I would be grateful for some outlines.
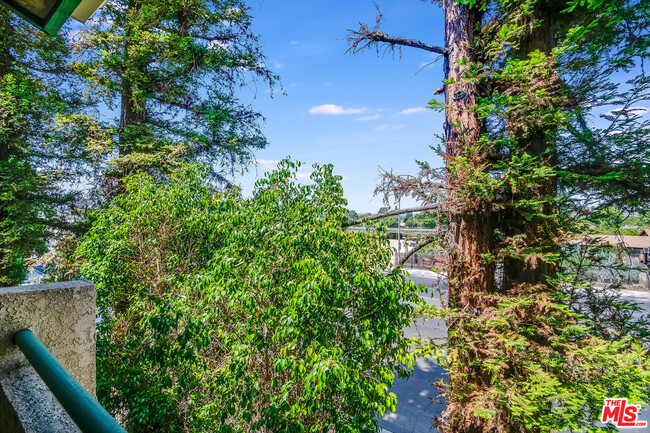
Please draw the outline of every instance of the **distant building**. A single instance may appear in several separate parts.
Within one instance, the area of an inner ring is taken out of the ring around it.
[[[589,235],[576,242],[583,246],[598,246],[609,247],[609,255],[603,248],[603,262],[600,266],[600,270],[591,272],[590,278],[595,281],[607,283],[614,283],[619,281],[628,286],[638,286],[645,289],[650,290],[649,260],[650,252],[650,227],[640,231],[638,236],[624,235]]]

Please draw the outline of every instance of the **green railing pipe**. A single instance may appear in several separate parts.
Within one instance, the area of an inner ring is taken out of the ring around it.
[[[14,335],[13,340],[62,406],[83,433],[127,433],[117,422],[63,366],[56,359],[29,329],[23,329]]]

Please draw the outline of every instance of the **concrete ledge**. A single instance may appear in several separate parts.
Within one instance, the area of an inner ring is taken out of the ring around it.
[[[30,329],[59,361],[91,394],[95,396],[95,353],[96,349],[95,320],[95,286],[87,281],[75,281],[69,282],[0,288],[0,380],[9,376],[13,370],[28,366],[28,362],[11,340],[15,332],[26,328]]]
[[[0,384],[6,405],[3,405],[3,414],[11,425],[5,425],[6,431],[22,433],[79,433],[80,431],[51,393],[43,381],[32,367],[22,367],[11,371],[4,378],[0,379]]]

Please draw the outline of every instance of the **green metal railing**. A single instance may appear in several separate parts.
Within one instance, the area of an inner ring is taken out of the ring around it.
[[[115,420],[57,360],[29,329],[23,329],[14,335],[13,340],[62,406],[83,433],[127,433]]]

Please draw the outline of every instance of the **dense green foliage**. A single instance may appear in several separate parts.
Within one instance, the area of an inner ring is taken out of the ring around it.
[[[590,212],[587,216],[586,222],[591,226],[592,230],[595,234],[611,235],[628,235],[637,236],[644,230],[650,228],[650,213],[646,212],[641,214],[635,215],[623,209],[601,207],[593,212]]]
[[[484,431],[506,431],[597,430],[596,422],[605,397],[615,395],[649,403],[648,375],[650,364],[642,347],[631,345],[632,338],[643,338],[630,316],[616,315],[617,304],[598,298],[601,315],[577,315],[562,304],[578,308],[580,303],[566,294],[586,295],[573,287],[583,281],[556,274],[562,245],[581,227],[578,221],[598,208],[611,205],[639,211],[648,205],[647,187],[650,183],[650,167],[647,163],[647,124],[630,108],[647,97],[646,76],[641,68],[627,85],[619,84],[622,71],[630,71],[635,61],[642,62],[649,53],[638,46],[641,39],[648,40],[648,7],[645,2],[525,2],[493,1],[474,4],[492,11],[475,36],[477,62],[468,66],[464,79],[477,86],[475,109],[485,128],[478,141],[467,143],[461,156],[448,165],[451,176],[461,180],[454,203],[462,213],[482,215],[495,240],[478,247],[486,265],[503,266],[503,279],[496,282],[496,290],[468,303],[461,302],[447,317],[457,325],[450,330],[450,369],[452,400],[447,412],[450,427],[479,426]],[[587,119],[590,112],[604,106],[614,112],[605,128]],[[623,334],[603,330],[603,321]],[[467,309],[472,305],[483,310],[477,315]],[[469,375],[476,375],[469,385],[461,382]]]
[[[570,24],[556,52],[569,94],[575,99],[564,128],[558,139],[558,165],[562,191],[566,197],[571,197],[578,210],[611,207],[626,211],[644,211],[648,209],[650,176],[650,161],[648,157],[648,139],[650,132],[650,120],[645,116],[647,101],[650,97],[650,79],[644,67],[650,56],[650,3],[646,0],[597,0],[577,1],[566,1],[566,9],[561,16]]]
[[[78,239],[69,235],[87,230],[89,209],[107,204],[114,195],[122,191],[121,179],[130,173],[145,171],[161,179],[178,163],[190,160],[203,162],[209,169],[211,181],[224,181],[238,169],[244,169],[253,159],[253,151],[265,146],[266,142],[259,129],[260,115],[237,99],[238,89],[256,79],[272,85],[278,80],[263,64],[264,59],[245,4],[237,1],[114,1],[108,3],[88,25],[72,32],[64,28],[59,36],[46,36],[5,9],[1,9],[0,66],[2,123],[0,129],[0,286],[22,283],[26,272],[25,259],[46,252],[46,242],[59,244],[56,255],[43,258],[50,265],[50,278],[70,278],[71,254]]]
[[[565,299],[538,287],[531,287],[526,290],[491,296],[488,300],[495,305],[478,316],[466,311],[452,310],[445,313],[447,321],[455,325],[450,331],[450,337],[456,344],[440,362],[456,375],[457,381],[451,383],[454,396],[450,398],[447,410],[471,425],[479,425],[483,431],[520,431],[525,432],[548,431],[607,431],[596,426],[604,400],[612,396],[625,397],[637,402],[649,400],[650,363],[644,348],[630,336],[606,340],[592,335],[588,326],[579,324],[581,316],[570,311],[564,303]],[[459,401],[468,406],[457,407]],[[475,386],[479,379],[482,386]],[[462,428],[465,424],[454,424]]]
[[[283,160],[278,169],[257,183],[253,198],[241,199],[235,189],[218,194],[204,184],[205,173],[193,166],[175,172],[168,185],[159,185],[148,174],[130,178],[125,195],[117,198],[109,208],[101,212],[78,252],[83,262],[83,275],[97,284],[101,323],[98,329],[98,393],[100,400],[135,432],[194,431],[305,431],[376,432],[376,415],[394,407],[395,397],[387,392],[396,371],[406,374],[410,359],[402,328],[410,323],[414,303],[418,303],[417,289],[400,272],[382,273],[390,259],[385,232],[347,233],[341,226],[346,219],[340,177],[332,176],[332,166],[315,166],[309,186],[296,182],[297,165]]]
[[[21,284],[27,271],[23,260],[33,255],[42,254],[46,249],[46,241],[53,232],[72,229],[74,224],[61,213],[62,207],[70,203],[72,196],[61,192],[60,183],[75,179],[77,161],[89,159],[88,146],[92,131],[86,130],[72,137],[70,133],[75,130],[68,120],[73,117],[87,128],[92,128],[92,121],[78,113],[84,105],[79,97],[78,86],[66,65],[70,52],[64,36],[50,36],[36,30],[4,8],[0,6],[0,286]]]

